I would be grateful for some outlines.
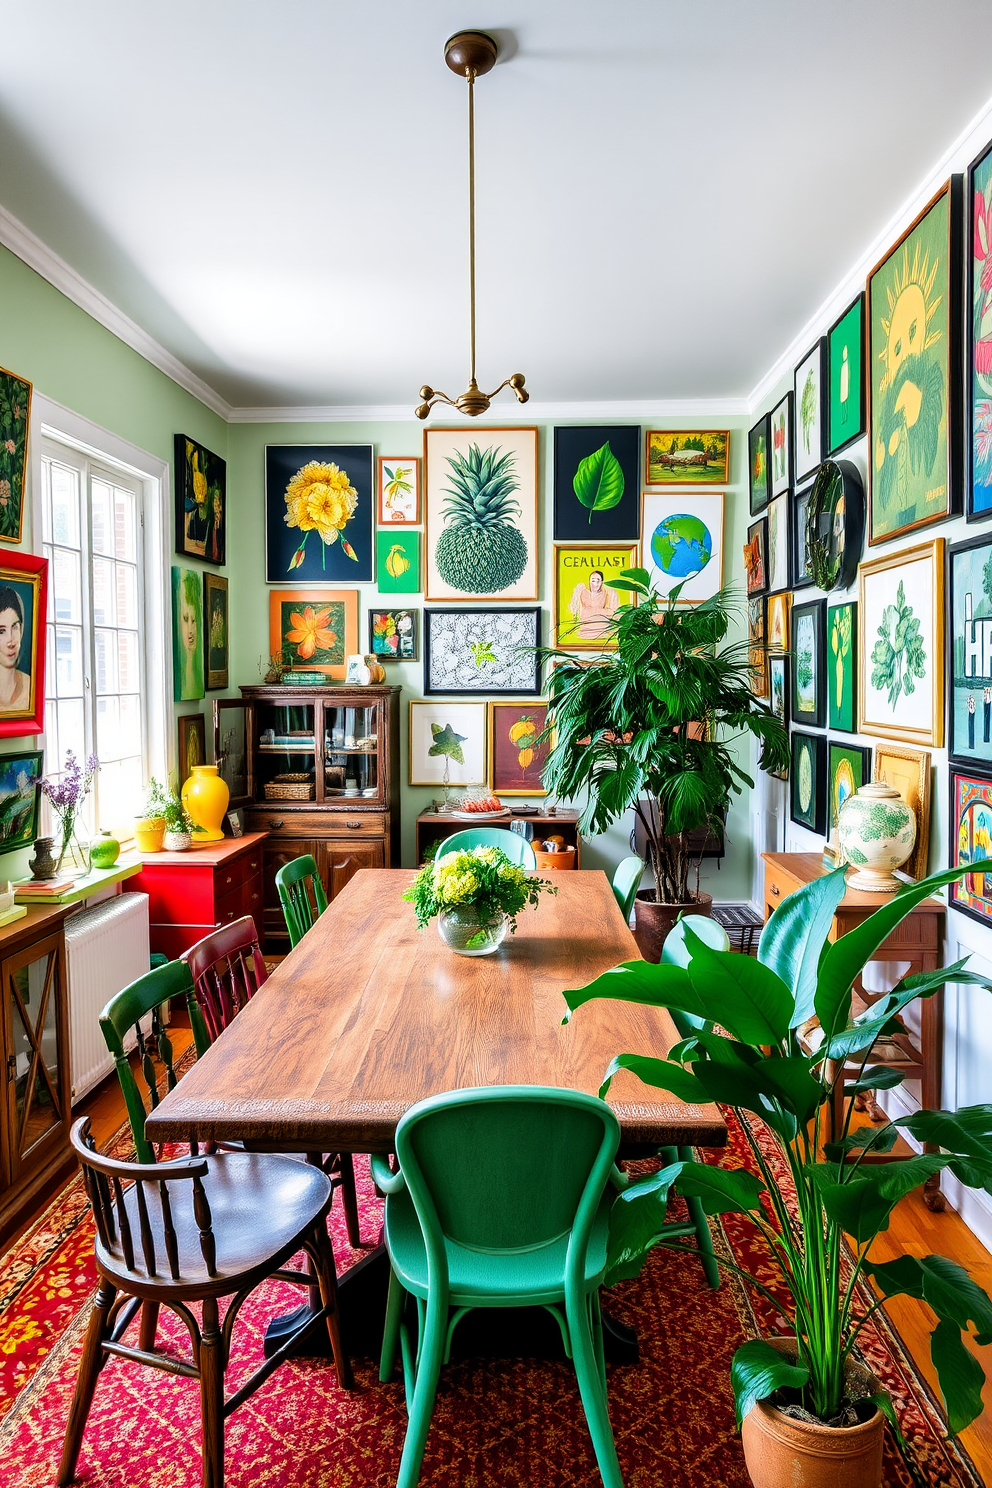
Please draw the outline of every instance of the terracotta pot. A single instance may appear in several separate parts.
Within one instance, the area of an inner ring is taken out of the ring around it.
[[[200,843],[224,840],[222,826],[229,801],[230,792],[226,782],[219,776],[217,764],[193,766],[191,775],[182,787],[181,800],[193,822],[205,830],[197,834]]]
[[[664,941],[681,914],[692,914],[710,916],[712,911],[712,896],[701,891],[695,899],[683,904],[667,904],[654,902],[652,888],[638,891],[634,904],[635,921],[633,933],[643,959],[655,963],[659,962]]]
[[[877,1408],[866,1422],[850,1427],[834,1427],[803,1421],[784,1414],[768,1401],[759,1401],[743,1420],[742,1441],[747,1469],[755,1488],[880,1488],[882,1481],[882,1455],[885,1418]],[[847,1379],[868,1395],[878,1388],[877,1382],[863,1366],[854,1363],[848,1366]],[[797,1351],[794,1339],[771,1339],[773,1346],[794,1359]]]

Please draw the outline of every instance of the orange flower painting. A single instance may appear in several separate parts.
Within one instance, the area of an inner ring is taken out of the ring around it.
[[[270,592],[270,653],[280,655],[284,666],[293,671],[321,671],[336,680],[344,680],[347,656],[358,651],[357,631],[358,611],[357,591],[302,591],[279,590]]]
[[[332,607],[328,606],[315,610],[313,606],[307,605],[300,611],[291,611],[290,618],[292,628],[286,632],[285,641],[291,647],[295,647],[298,660],[311,661],[318,650],[331,651],[336,645],[339,636],[329,627]]]

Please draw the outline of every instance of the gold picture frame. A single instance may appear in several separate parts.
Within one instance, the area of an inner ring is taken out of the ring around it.
[[[944,629],[944,539],[938,538],[862,562],[858,570],[858,679],[859,727],[862,734],[933,748],[942,747],[944,736],[944,690],[945,674]]]
[[[875,745],[872,772],[873,781],[884,781],[897,790],[916,815],[917,835],[912,857],[903,865],[903,871],[917,881],[926,876],[928,866],[932,779],[931,755],[929,751],[909,749],[886,743]]]
[[[766,604],[766,616],[765,635],[766,647],[771,654],[782,654],[788,652],[790,648],[791,609],[793,596],[789,591],[768,596]]]
[[[488,706],[488,763],[490,788],[496,796],[543,798],[549,793],[542,783],[541,774],[552,744],[551,739],[534,748],[533,740],[545,729],[549,705],[547,700],[525,698],[519,701],[490,700]],[[511,731],[527,719],[534,727],[530,734],[515,740]],[[500,728],[498,720],[506,720],[505,734]],[[529,760],[523,759],[526,751],[532,756]]]

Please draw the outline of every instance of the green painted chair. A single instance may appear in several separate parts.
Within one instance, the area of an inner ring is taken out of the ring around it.
[[[613,893],[626,923],[629,924],[635,898],[645,866],[643,861],[637,855],[631,855],[621,861],[616,870],[612,882]]]
[[[535,1086],[506,1086],[454,1091],[427,1099],[407,1110],[396,1128],[396,1174],[379,1154],[371,1157],[374,1180],[386,1194],[384,1238],[392,1265],[379,1379],[390,1379],[400,1342],[409,1419],[396,1488],[416,1488],[441,1368],[449,1356],[453,1332],[464,1315],[473,1308],[543,1306],[555,1317],[574,1368],[602,1479],[607,1488],[623,1488],[608,1411],[599,1294],[605,1268],[610,1208],[627,1179],[614,1164],[620,1133],[617,1117],[602,1100],[576,1091]],[[409,1295],[416,1299],[420,1340],[412,1348],[403,1314]]]
[[[482,846],[500,848],[512,863],[526,869],[536,869],[537,862],[533,847],[528,840],[504,828],[482,826],[459,831],[441,842],[437,850],[437,858],[456,850],[469,850]]]
[[[314,858],[310,855],[303,855],[282,866],[277,872],[275,881],[291,944],[291,949],[295,947],[327,907],[327,899]]]
[[[731,947],[726,931],[718,922],[706,916],[690,915],[678,920],[667,936],[662,950],[661,963],[686,967],[690,959],[685,940],[686,924],[707,945],[718,951],[729,951]],[[689,1223],[665,1225],[665,1233],[670,1236],[694,1235],[705,1276],[711,1287],[718,1288],[720,1284],[720,1271],[714,1255],[712,1236],[701,1201],[695,1197],[685,1198],[690,1217]],[[681,1038],[690,1037],[695,1030],[705,1028],[704,1021],[673,1008],[671,1015]],[[693,1160],[692,1148],[681,1146],[661,1149],[666,1163]]]

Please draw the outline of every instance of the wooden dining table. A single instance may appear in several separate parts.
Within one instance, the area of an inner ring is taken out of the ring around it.
[[[666,1010],[605,1000],[588,1003],[565,1025],[564,990],[581,987],[618,962],[638,958],[638,950],[603,872],[578,870],[553,875],[558,894],[542,894],[537,908],[520,913],[516,930],[493,955],[472,958],[455,953],[442,942],[434,926],[418,930],[412,906],[401,897],[414,872],[372,869],[358,872],[228,1027],[146,1119],[146,1134],[151,1141],[237,1140],[305,1152],[392,1152],[397,1121],[414,1102],[446,1090],[502,1084],[548,1085],[597,1093],[610,1058],[623,1051],[664,1056],[679,1037]],[[621,1124],[622,1150],[642,1151],[665,1145],[723,1146],[727,1128],[717,1106],[687,1104],[623,1071],[615,1078],[607,1098]],[[362,1285],[364,1261],[342,1277],[342,1314],[348,1321],[347,1289]]]

